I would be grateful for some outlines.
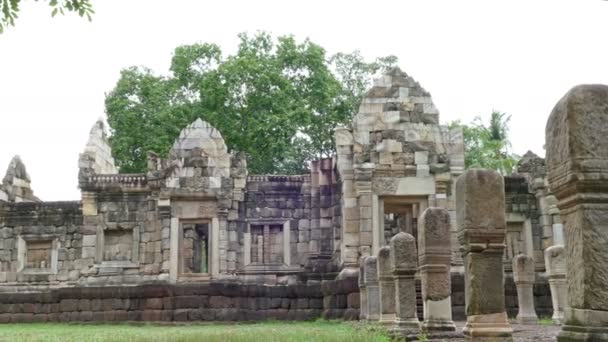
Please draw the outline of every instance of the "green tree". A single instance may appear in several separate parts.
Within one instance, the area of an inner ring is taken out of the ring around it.
[[[291,36],[274,38],[267,33],[261,32],[251,36],[240,33],[237,51],[233,55],[224,56],[219,46],[209,43],[180,46],[175,49],[168,76],[157,76],[148,68],[134,67],[123,70],[116,86],[106,97],[106,111],[112,135],[111,143],[115,159],[122,172],[141,172],[145,170],[147,152],[152,151],[165,156],[182,128],[199,117],[219,129],[230,149],[247,152],[249,170],[254,173],[301,173],[306,167],[306,162],[314,158],[331,155],[334,151],[333,130],[337,124],[348,124],[359,105],[361,95],[369,85],[375,73],[396,64],[396,57],[386,57],[367,64],[358,52],[327,57],[324,49],[308,40],[299,43]]]
[[[73,12],[82,17],[87,17],[90,22],[91,17],[94,12],[90,0],[50,0],[48,3],[51,9],[51,17],[59,14],[63,15],[68,12]],[[18,17],[22,0],[0,0],[0,8],[2,13],[0,15],[0,33],[2,33],[6,27],[15,25],[15,21]]]
[[[465,154],[465,166],[468,168],[485,168],[497,170],[503,175],[510,174],[518,161],[519,157],[510,151],[511,147],[509,136],[509,125],[511,116],[499,111],[492,111],[489,122],[486,126],[480,117],[476,117],[471,124],[462,124],[459,120],[449,123],[450,127],[457,126],[461,126],[463,130],[463,135]]]

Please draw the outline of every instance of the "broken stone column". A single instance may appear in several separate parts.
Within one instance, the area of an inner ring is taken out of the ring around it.
[[[424,320],[421,328],[426,331],[455,331],[455,326],[452,320],[450,263],[451,259],[451,243],[450,216],[448,210],[441,208],[432,207],[426,209],[419,219],[418,238],[419,276],[420,274],[424,311]]]
[[[417,270],[417,251],[415,238],[411,235],[403,232],[399,232],[390,241],[390,246],[391,252],[390,256],[392,273],[395,280],[396,313],[395,326],[394,330],[406,333],[419,331],[420,325],[417,315],[416,288],[415,287],[415,274]]]
[[[367,300],[366,298],[367,306],[367,321],[378,321],[380,317],[380,298],[378,278],[377,269],[377,258],[374,256],[369,256],[364,259],[364,280],[367,291]]]
[[[508,321],[505,309],[503,262],[503,255],[505,247],[505,230],[506,226],[505,211],[504,179],[497,171],[480,169],[469,169],[456,180],[456,208],[458,228],[458,237],[461,247],[465,269],[465,312],[467,316],[467,322],[462,330],[467,338],[479,338],[484,341],[512,341],[512,329]]]
[[[360,263],[359,274],[358,279],[360,299],[360,311],[359,320],[367,320],[367,289],[366,284],[364,278],[364,269],[365,257],[362,257]]]
[[[564,219],[568,293],[568,304],[564,310],[564,324],[558,336],[558,341],[608,341],[608,156],[608,85],[581,85],[573,88],[556,104],[549,118],[546,128],[546,158],[548,179],[551,190],[558,200],[558,207]]]
[[[391,250],[389,246],[385,246],[380,249],[378,255],[378,275],[380,290],[381,308],[380,319],[380,323],[385,324],[394,324],[395,318],[395,285],[393,276],[391,270],[390,258]]]
[[[545,259],[546,271],[549,281],[552,300],[553,312],[552,321],[557,324],[563,324],[564,319],[564,315],[563,311],[567,301],[566,265],[564,245],[555,245],[545,249]]]
[[[535,311],[533,289],[535,278],[535,263],[533,258],[524,254],[520,254],[513,258],[513,277],[517,289],[518,301],[518,309],[517,319],[519,324],[533,325],[538,323],[538,318]]]

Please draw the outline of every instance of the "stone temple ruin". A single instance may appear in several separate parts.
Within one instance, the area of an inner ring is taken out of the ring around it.
[[[80,321],[145,320],[214,320],[305,319],[317,316],[377,321],[395,332],[455,331],[454,321],[465,321],[464,336],[486,340],[512,340],[508,314],[523,324],[536,324],[539,316],[552,316],[555,323],[564,324],[559,341],[583,341],[585,336],[600,336],[592,341],[607,341],[608,233],[601,224],[604,201],[605,133],[606,88],[575,88],[556,107],[547,127],[547,161],[528,151],[513,174],[504,176],[489,170],[465,170],[462,129],[439,125],[439,114],[429,94],[413,78],[396,68],[375,81],[349,127],[335,128],[336,157],[312,161],[309,175],[249,175],[244,154],[229,151],[220,132],[199,118],[183,129],[167,156],[148,155],[148,171],[142,174],[120,174],[115,166],[102,121],[95,124],[78,163],[81,200],[68,202],[42,202],[33,195],[26,169],[18,156],[12,160],[0,187],[0,303],[0,322],[76,320]]]

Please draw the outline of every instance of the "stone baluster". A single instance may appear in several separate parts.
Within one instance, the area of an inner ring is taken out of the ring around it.
[[[552,300],[553,312],[552,318],[554,323],[559,324],[563,324],[564,318],[564,313],[563,311],[567,301],[566,265],[564,245],[555,245],[545,249],[545,262],[548,279],[550,286]]]
[[[418,235],[418,241],[419,273],[421,281],[424,307],[424,318],[422,329],[426,331],[455,331],[455,326],[452,320],[450,263],[451,259],[451,240],[450,217],[449,212],[442,208],[431,207],[426,209],[422,214],[419,220]]]
[[[380,323],[394,325],[395,317],[395,285],[393,275],[391,271],[390,257],[391,251],[390,246],[383,246],[378,253],[378,275],[380,290],[381,308],[380,319]]]
[[[512,329],[508,321],[505,309],[503,262],[503,255],[505,247],[505,236],[506,232],[504,182],[502,175],[493,170],[469,169],[456,180],[456,208],[458,227],[458,237],[461,247],[465,269],[465,312],[468,318],[463,331],[467,338],[477,338],[484,341],[512,341]]]
[[[419,331],[420,325],[417,315],[417,310],[415,280],[415,276],[417,269],[417,251],[415,238],[411,235],[403,232],[399,232],[390,241],[390,246],[391,252],[390,256],[392,273],[395,279],[396,317],[394,330],[405,333]]]
[[[535,278],[535,263],[533,258],[524,254],[520,254],[513,258],[513,276],[517,291],[519,308],[517,318],[519,324],[533,325],[538,323],[538,318],[535,311],[533,289]]]

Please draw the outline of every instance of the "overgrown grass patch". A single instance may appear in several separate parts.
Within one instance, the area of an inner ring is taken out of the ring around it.
[[[554,325],[554,323],[551,317],[540,317],[538,323],[541,325]]]
[[[319,320],[311,322],[278,322],[270,321],[258,323],[229,324],[221,323],[182,325],[165,325],[143,324],[139,325],[121,324],[78,324],[56,323],[6,324],[0,326],[0,341],[54,341],[58,342],[79,341],[191,341],[222,342],[259,341],[270,342],[279,341],[283,342],[318,341],[380,342],[391,341],[383,330],[369,329],[362,329],[350,324],[334,321]]]

